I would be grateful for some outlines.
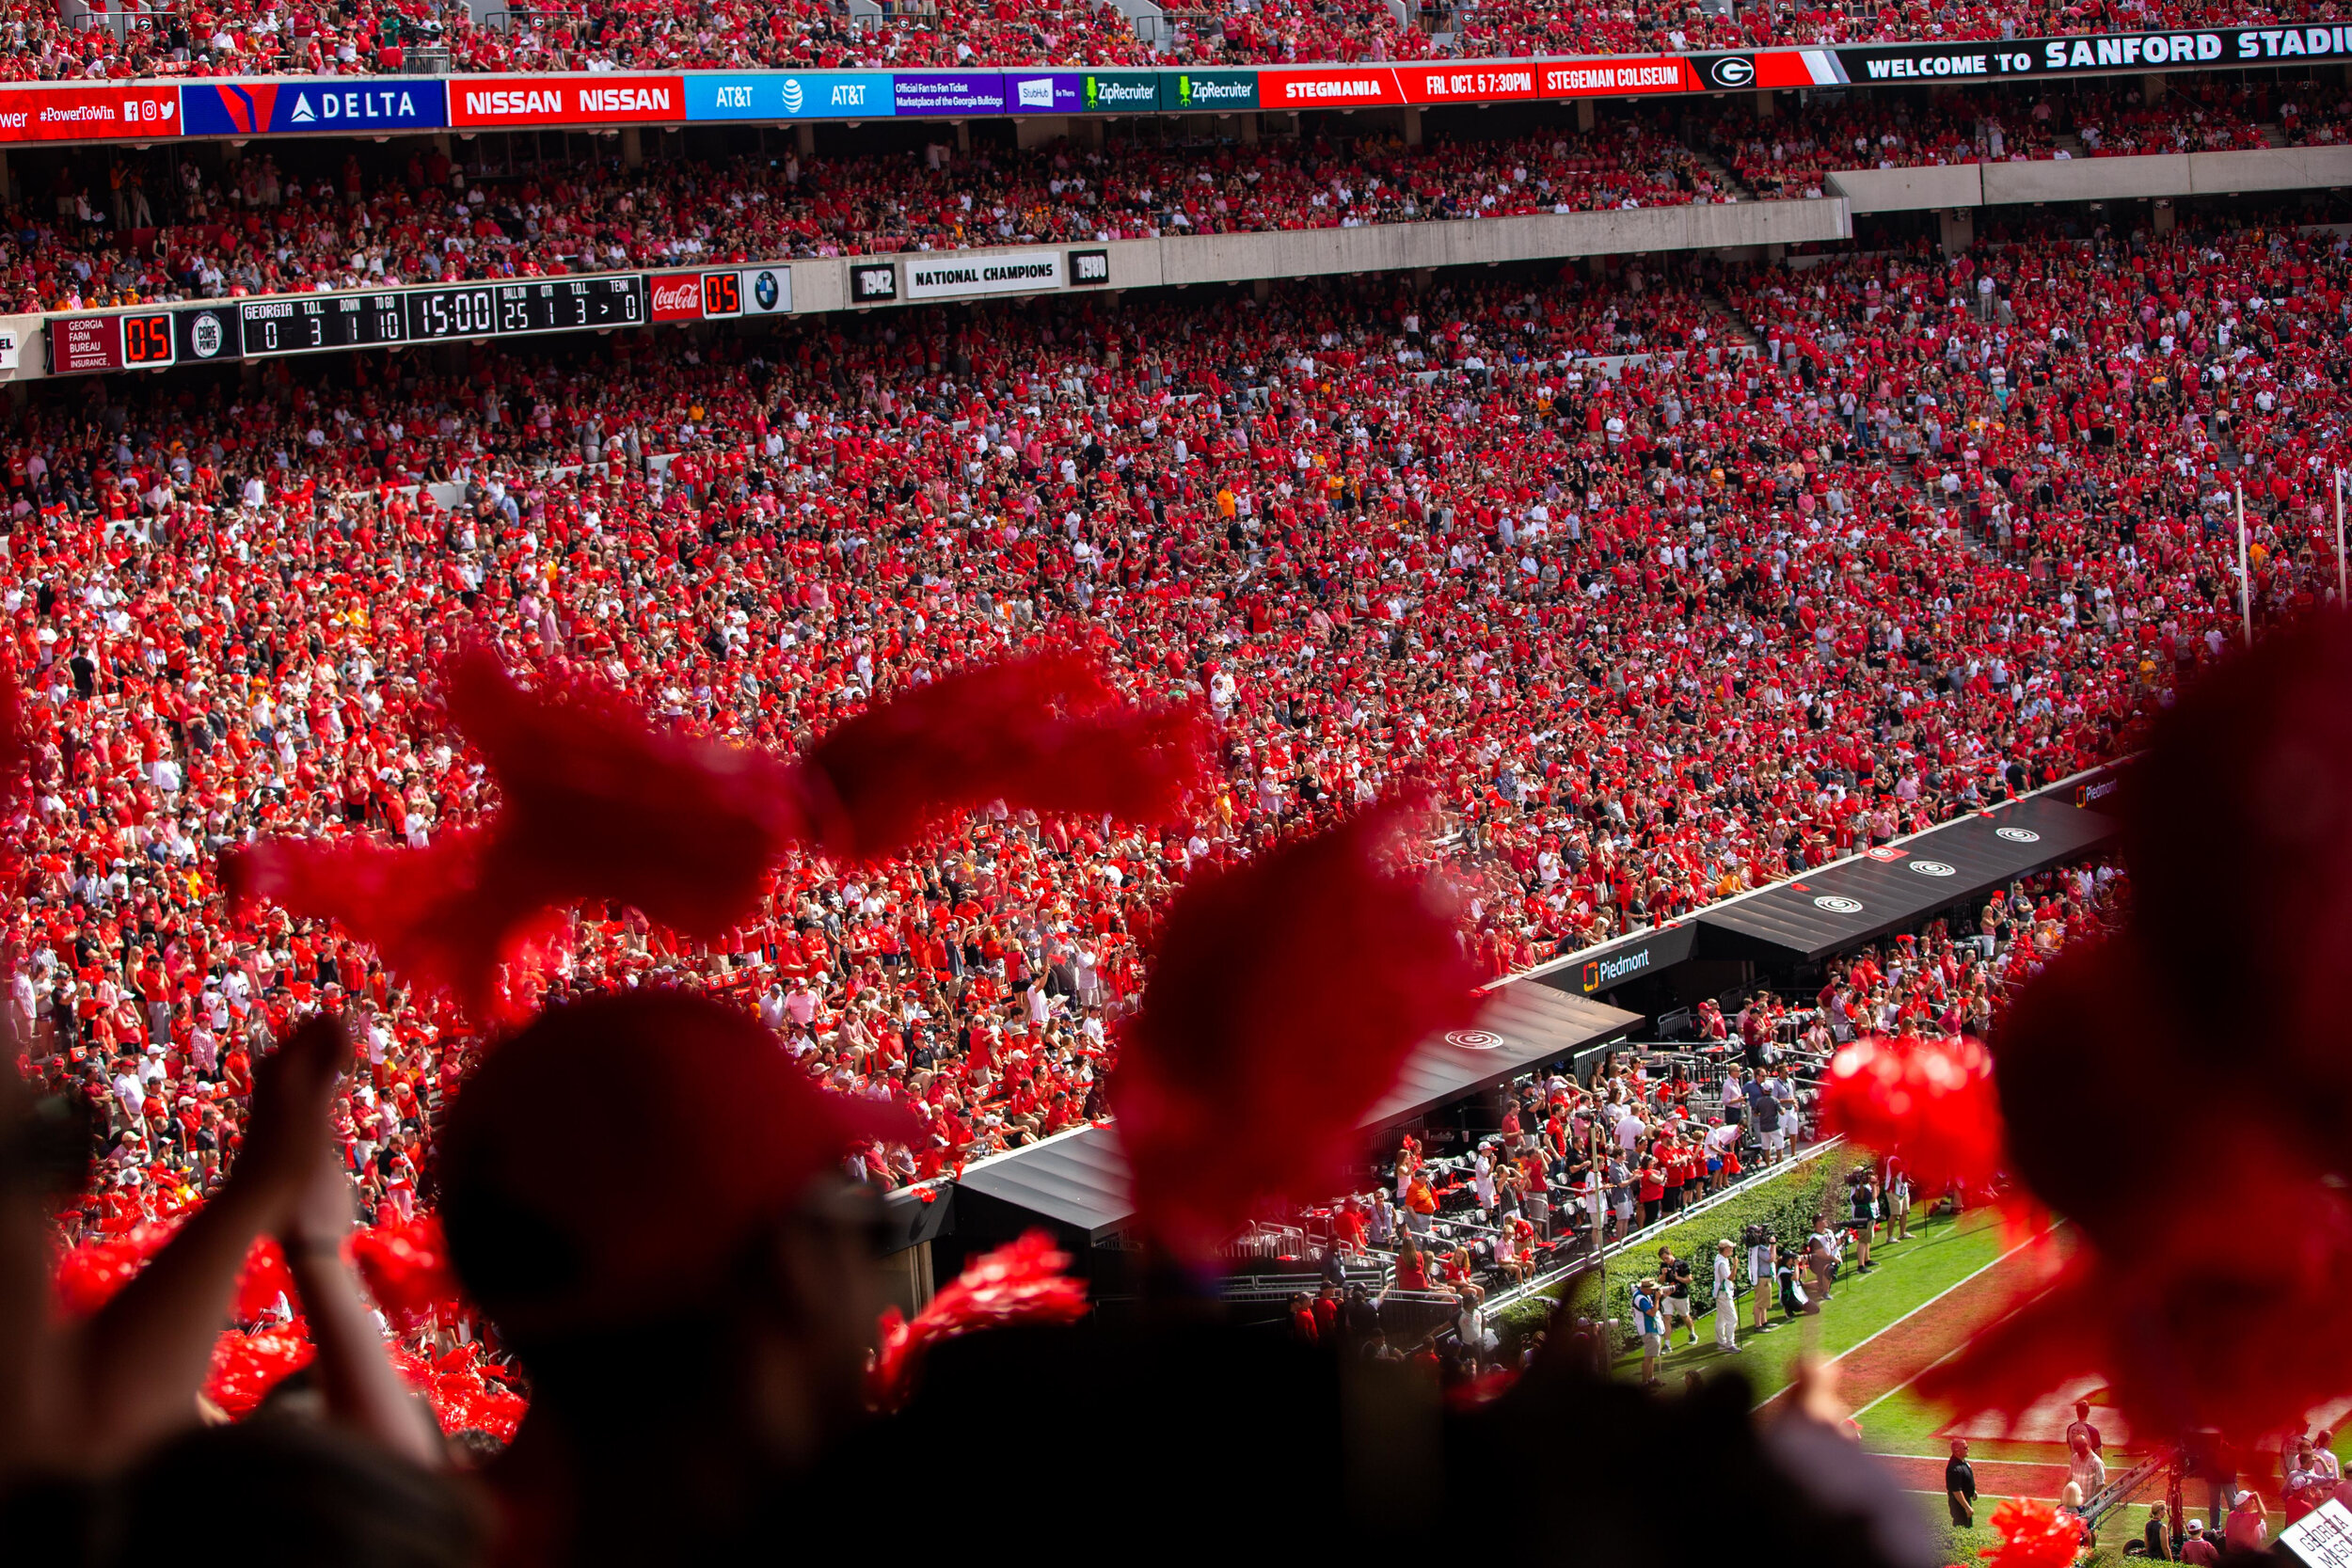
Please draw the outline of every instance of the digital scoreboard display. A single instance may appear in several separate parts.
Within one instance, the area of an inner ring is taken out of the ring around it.
[[[645,279],[640,275],[575,279],[542,279],[524,282],[481,283],[408,291],[405,295],[407,337],[412,341],[422,341],[644,325],[648,320]]]
[[[52,373],[89,373],[423,343],[648,325],[655,318],[651,279],[639,273],[578,277],[554,277],[219,301],[125,312],[53,318],[47,325]],[[668,311],[663,317],[741,314],[743,308],[739,277],[731,271],[689,278],[694,309]],[[787,287],[781,308],[789,310]]]
[[[405,341],[401,293],[388,292],[379,293],[299,296],[240,301],[237,306],[239,351],[245,358],[381,346]]]

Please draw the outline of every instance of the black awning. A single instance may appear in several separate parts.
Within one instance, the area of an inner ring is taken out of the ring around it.
[[[1395,1085],[1360,1125],[1369,1130],[1408,1120],[1504,1082],[1540,1064],[1571,1056],[1583,1050],[1626,1037],[1644,1017],[1545,986],[1511,983],[1495,990],[1473,1027],[1435,1037],[1423,1042],[1407,1060]]]
[[[1089,1242],[1099,1242],[1132,1217],[1129,1171],[1112,1128],[1090,1126],[969,1165],[957,1181],[959,1196],[968,1191],[1002,1202],[1021,1212],[1085,1233]]]
[[[1642,1021],[1639,1015],[1538,986],[1513,983],[1496,990],[1474,1027],[1431,1037],[1409,1056],[1393,1089],[1360,1124],[1367,1132],[1412,1118],[1506,1081],[1540,1063],[1565,1058],[1624,1036]],[[1084,1232],[1089,1242],[1099,1242],[1126,1223],[1133,1213],[1129,1175],[1114,1127],[1090,1127],[970,1165],[957,1182],[958,1202],[972,1193],[1043,1221]]]
[[[1561,958],[1522,973],[1521,979],[1573,995],[1586,996],[1663,972],[1692,958],[1700,930],[1694,920],[1686,919]]]
[[[2011,880],[2079,858],[2115,840],[2121,827],[2112,817],[2074,803],[2079,791],[2029,797],[1934,828],[1897,843],[1698,913],[1701,957],[1811,961],[1910,927],[1957,904],[1972,902]]]

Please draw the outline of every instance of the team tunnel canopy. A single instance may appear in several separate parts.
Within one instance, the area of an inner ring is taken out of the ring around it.
[[[1473,1027],[1431,1037],[1409,1056],[1393,1089],[1361,1121],[1365,1132],[1422,1117],[1472,1094],[1496,1086],[1537,1065],[1569,1058],[1627,1036],[1641,1022],[1641,1015],[1540,986],[1511,984],[1498,989]],[[955,1185],[956,1230],[999,1237],[1042,1222],[1093,1244],[1123,1228],[1133,1216],[1128,1171],[1114,1127],[1089,1127],[967,1166]]]
[[[2090,854],[2114,841],[2121,829],[2115,818],[2089,805],[2116,784],[2108,773],[2065,791],[2028,796],[1700,911],[1695,917],[1700,958],[1813,962],[1913,927],[1955,905],[1978,901],[2010,881]]]

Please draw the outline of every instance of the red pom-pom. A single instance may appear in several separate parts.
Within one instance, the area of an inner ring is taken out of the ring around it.
[[[786,841],[803,831],[792,765],[757,750],[699,738],[652,724],[638,705],[590,678],[549,675],[526,693],[488,652],[475,648],[452,657],[444,671],[447,708],[454,723],[484,755],[503,799],[485,868],[488,877],[538,905],[565,904],[585,898],[614,899],[691,937],[720,936],[751,912],[764,890],[768,863]]]
[[[448,994],[483,1017],[500,1012],[494,979],[500,964],[517,964],[541,955],[562,926],[529,881],[503,875],[492,867],[493,830],[475,827],[445,833],[423,850],[408,849],[360,838],[327,840],[264,839],[225,857],[221,873],[233,905],[241,908],[264,899],[302,917],[329,919],[377,952],[391,970],[424,990]]]
[[[504,1441],[511,1441],[527,1407],[527,1401],[485,1377],[503,1374],[477,1363],[475,1345],[464,1345],[437,1362],[405,1346],[394,1345],[388,1353],[394,1367],[407,1384],[425,1399],[444,1434],[477,1427]]]
[[[2072,1511],[2040,1500],[2010,1497],[1995,1508],[1991,1523],[2004,1537],[1998,1545],[1980,1549],[1979,1555],[1997,1568],[2070,1568],[2085,1545],[2079,1520]]]
[[[54,1285],[61,1306],[71,1315],[85,1316],[96,1311],[135,1276],[176,1231],[176,1225],[140,1225],[119,1239],[83,1243],[65,1250],[58,1259]]]
[[[285,1329],[248,1335],[233,1330],[223,1332],[215,1342],[204,1395],[231,1418],[241,1418],[250,1414],[279,1381],[309,1364],[317,1354],[298,1322]]]
[[[2254,1079],[2274,1097],[2269,1117],[2281,1134],[2305,1137],[2329,1168],[2352,1172],[2352,1053],[2339,1048],[2337,976],[2352,969],[2352,618],[2328,610],[2279,630],[2207,670],[2153,724],[2147,754],[2131,768],[2121,794],[2136,927],[2165,1007],[2198,1044],[2202,1075],[2226,1063],[2225,1078]]]
[[[1968,1411],[1994,1410],[2015,1416],[2051,1391],[2088,1374],[2101,1377],[2136,1433],[2150,1441],[2176,1441],[2208,1427],[2241,1439],[2295,1425],[2352,1384],[2352,1306],[2341,1285],[2352,1272],[2352,1202],[2314,1166],[2261,1129],[2217,1130],[2165,1192],[2146,1225],[2082,1244],[2048,1289],[1921,1380],[1922,1394]],[[2297,1354],[2285,1357],[2243,1325],[2270,1320],[2298,1324]]]
[[[437,1307],[461,1299],[461,1288],[450,1265],[437,1215],[422,1215],[406,1225],[388,1224],[361,1230],[352,1241],[352,1255],[373,1299],[397,1325],[410,1326],[432,1315]]]
[[[830,732],[805,755],[803,786],[812,827],[826,851],[846,857],[873,857],[911,844],[942,816],[998,800],[1043,811],[1104,814],[1146,823],[1170,816],[1205,777],[1208,734],[1204,717],[1191,709],[1143,709],[1122,705],[1089,662],[1074,654],[1053,653],[951,673],[925,686],[906,689]]]
[[[1470,1022],[1477,1013],[1476,971],[1458,949],[1450,906],[1428,879],[1394,868],[1391,856],[1406,809],[1391,801],[1319,835],[1285,846],[1243,867],[1190,882],[1169,911],[1140,1012],[1126,1035],[1109,1089],[1143,1227],[1160,1244],[1200,1257],[1236,1232],[1264,1197],[1310,1196],[1338,1180],[1363,1117],[1391,1086],[1409,1051],[1433,1033]]]
[[[2194,1167],[2209,1161],[2183,1162],[2168,1139],[2144,1132],[2176,1119],[2178,1085],[2189,1075],[2198,1078],[2201,1106],[2243,1102],[2238,1083],[2202,1065],[2159,1001],[2159,985],[2128,929],[2100,942],[2069,946],[2023,990],[1992,1043],[2009,1171],[2104,1246],[2129,1247],[2135,1235],[2159,1234],[2169,1227],[2169,1194],[2181,1176],[2205,1180]],[[2082,1108],[2092,1103],[2114,1127],[2135,1129],[2134,1135],[2099,1139],[2094,1155],[2087,1142]]]
[[[290,1307],[299,1302],[299,1293],[279,1243],[271,1237],[259,1237],[251,1243],[234,1288],[230,1315],[238,1322],[253,1323],[274,1312],[282,1295]]]
[[[1954,1183],[1975,1190],[1991,1180],[2002,1159],[2002,1127],[1991,1056],[1979,1042],[1964,1038],[1910,1039],[1865,1037],[1836,1053],[1823,1084],[1821,1107],[1825,1127],[1880,1153],[1899,1155],[1923,1191],[1936,1193]]]
[[[974,1260],[909,1323],[895,1308],[885,1309],[881,1321],[881,1343],[869,1379],[869,1400],[882,1410],[898,1409],[912,1393],[925,1355],[932,1345],[974,1331],[1013,1323],[1067,1323],[1081,1318],[1089,1308],[1085,1285],[1062,1273],[1072,1261],[1044,1230],[1035,1230]]]

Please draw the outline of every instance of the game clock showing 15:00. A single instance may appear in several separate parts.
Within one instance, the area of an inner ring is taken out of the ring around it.
[[[416,341],[644,325],[647,321],[645,279],[631,275],[581,279],[562,279],[416,290],[406,293],[408,336]]]

